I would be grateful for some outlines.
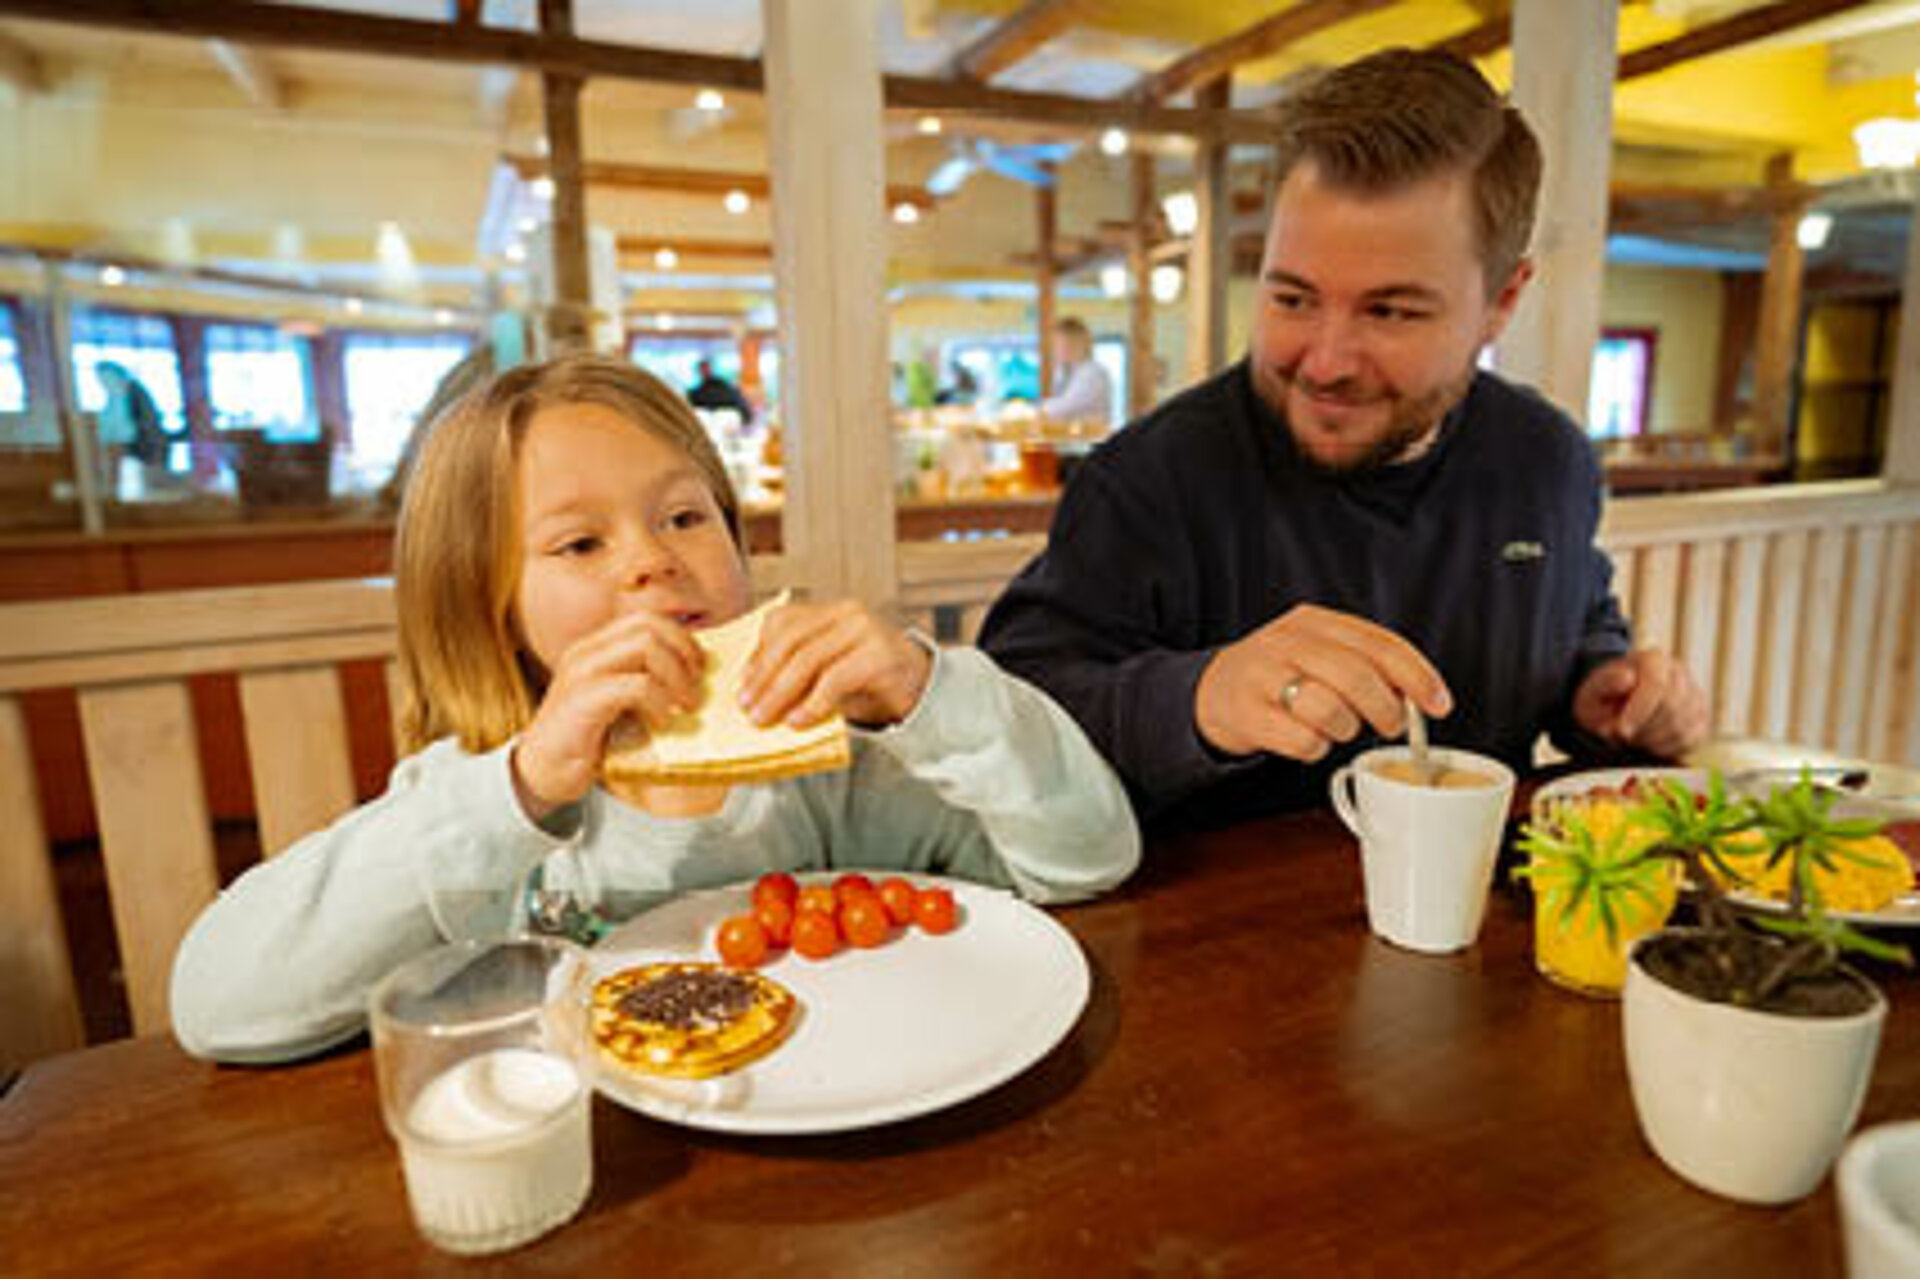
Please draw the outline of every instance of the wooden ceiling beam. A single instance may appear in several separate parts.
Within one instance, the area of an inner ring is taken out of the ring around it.
[[[606,161],[584,161],[581,177],[590,188],[660,191],[682,194],[722,196],[737,190],[755,199],[766,200],[771,194],[770,176],[762,173],[649,165]],[[927,212],[936,206],[937,199],[920,186],[894,183],[886,188],[889,207],[905,203]],[[524,181],[548,175],[548,164],[541,156],[511,155],[504,158]]]
[[[1241,64],[1271,56],[1291,44],[1337,24],[1386,7],[1398,0],[1304,0],[1235,34],[1198,49],[1160,71],[1144,78],[1131,94],[1138,99],[1157,102],[1225,75]]]
[[[547,73],[624,79],[762,93],[762,69],[757,59],[691,53],[480,26],[474,27],[288,4],[234,3],[227,0],[4,0],[8,15],[79,25],[364,55],[515,67]],[[1206,111],[1051,94],[1010,91],[970,82],[927,77],[885,76],[882,83],[888,108],[1001,118],[1095,130],[1117,126],[1138,133],[1184,135],[1253,142],[1270,140],[1271,126],[1264,113]]]
[[[1748,10],[1695,28],[1678,37],[1626,53],[1619,58],[1615,82],[1619,83],[1649,75],[1695,59],[1722,52],[1867,4],[1872,0],[1780,0],[1764,7]]]
[[[983,83],[1028,57],[1073,25],[1093,6],[1093,0],[1030,0],[1023,7],[991,27],[959,52],[952,62],[951,75]]]
[[[772,261],[772,245],[767,242],[743,241],[622,234],[616,237],[616,249],[622,256],[650,258],[662,249],[670,249],[681,259],[746,259]]]
[[[46,91],[50,84],[44,61],[36,51],[27,44],[0,33],[0,81],[11,85],[23,94],[38,94]]]
[[[450,17],[455,24],[462,27],[476,27],[480,25],[484,0],[452,0]]]
[[[1428,47],[1433,51],[1450,53],[1461,58],[1472,60],[1488,56],[1507,46],[1511,40],[1511,14],[1503,13],[1490,18],[1454,36],[1434,43]]]
[[[208,51],[228,77],[255,106],[264,110],[278,111],[286,109],[290,100],[288,89],[284,80],[258,49],[216,37],[207,41]]]

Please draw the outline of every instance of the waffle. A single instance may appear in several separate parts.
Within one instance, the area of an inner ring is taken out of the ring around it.
[[[597,981],[592,994],[592,1031],[601,1059],[624,1069],[648,1075],[700,1079],[735,1070],[769,1052],[781,1042],[791,1026],[799,1004],[788,989],[756,973],[732,970],[706,961],[655,962],[615,972]]]

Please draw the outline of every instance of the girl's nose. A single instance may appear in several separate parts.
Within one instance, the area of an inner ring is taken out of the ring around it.
[[[635,537],[622,554],[620,565],[621,584],[626,587],[638,589],[674,576],[678,570],[678,559],[663,542],[649,533],[639,533]]]

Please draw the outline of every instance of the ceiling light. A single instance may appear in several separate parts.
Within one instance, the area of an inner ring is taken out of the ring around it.
[[[1889,117],[1882,117],[1861,123],[1852,131],[1861,166],[1871,169],[1907,169],[1920,163],[1920,121]]]
[[[669,313],[661,313],[656,320],[656,326],[659,331],[670,332],[676,328],[675,318]]]
[[[358,297],[348,297],[345,302],[345,309],[349,315],[359,316],[364,310],[364,303]]]
[[[1816,211],[1805,214],[1799,221],[1796,231],[1797,242],[1803,250],[1816,251],[1825,246],[1832,232],[1833,218],[1831,214]]]
[[[1172,233],[1177,236],[1190,236],[1197,227],[1198,215],[1197,198],[1191,191],[1182,191],[1167,196],[1162,202],[1162,209]]]
[[[676,252],[670,247],[663,246],[656,251],[653,258],[656,268],[662,271],[672,271],[677,267],[679,259]]]
[[[535,232],[540,224],[538,219],[532,216],[524,216],[517,223],[517,230],[523,235],[529,235]]]
[[[525,245],[518,241],[507,244],[503,254],[509,262],[518,263],[524,262],[527,256],[527,250]]]
[[[910,225],[917,223],[920,219],[920,210],[914,203],[903,201],[894,205],[892,211],[892,218],[897,224]]]
[[[696,96],[695,105],[701,111],[712,113],[717,113],[725,109],[725,101],[724,96],[720,91],[710,88],[700,90]]]
[[[920,117],[917,122],[917,130],[921,135],[934,136],[941,134],[943,127],[942,122],[938,116],[929,115]]]
[[[433,316],[435,322],[440,325],[445,326],[451,325],[455,318],[454,313],[448,308],[439,308],[434,311]]]
[[[736,215],[741,215],[747,212],[751,203],[750,198],[746,192],[737,189],[727,192],[724,198],[724,206],[727,212]]]
[[[108,265],[101,270],[99,278],[102,284],[108,287],[118,287],[126,281],[126,272],[120,267],[116,265]]]
[[[543,176],[534,179],[530,185],[531,192],[536,199],[545,202],[551,201],[555,194],[555,185],[553,179],[547,176]]]
[[[380,224],[376,244],[376,256],[382,276],[391,283],[405,283],[415,276],[415,262],[411,247],[403,231],[397,223],[389,221]]]
[[[1125,154],[1129,146],[1129,136],[1125,130],[1117,127],[1110,127],[1101,133],[1099,143],[1101,151],[1108,156],[1116,157]]]
[[[1112,298],[1119,298],[1125,296],[1128,290],[1128,272],[1126,266],[1116,263],[1102,267],[1099,274],[1100,286],[1105,296]]]
[[[1180,267],[1172,264],[1163,264],[1153,268],[1150,275],[1150,285],[1153,298],[1159,303],[1170,303],[1179,297],[1184,280],[1184,273]]]

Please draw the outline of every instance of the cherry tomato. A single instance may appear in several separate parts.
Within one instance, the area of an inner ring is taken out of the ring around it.
[[[792,875],[784,872],[771,872],[759,877],[752,890],[752,901],[756,907],[771,899],[778,899],[791,908],[795,903],[799,893],[798,883]]]
[[[728,917],[721,925],[717,937],[717,948],[723,962],[729,966],[739,968],[753,968],[764,960],[768,952],[768,936],[759,921],[750,915]]]
[[[855,872],[843,874],[834,879],[832,887],[838,904],[843,909],[852,897],[863,895],[870,896],[875,892],[872,882],[866,875]]]
[[[892,923],[902,926],[908,925],[913,921],[915,888],[908,880],[898,877],[892,877],[883,881],[877,888],[877,892]]]
[[[832,915],[803,907],[794,918],[791,935],[791,945],[795,952],[809,959],[825,959],[838,950],[840,943],[839,929]]]
[[[929,934],[939,935],[952,931],[957,925],[957,910],[951,891],[941,886],[916,890],[914,901],[914,918],[919,927]]]
[[[795,906],[796,916],[800,911],[812,910],[832,916],[837,913],[839,903],[832,887],[824,883],[812,883],[801,888]]]
[[[848,942],[855,947],[870,948],[884,944],[890,933],[889,917],[884,905],[879,897],[871,893],[855,895],[843,906],[839,918],[840,927]]]
[[[770,943],[775,946],[785,946],[790,943],[792,927],[795,913],[793,907],[786,901],[773,896],[756,904],[753,914],[765,932]]]

